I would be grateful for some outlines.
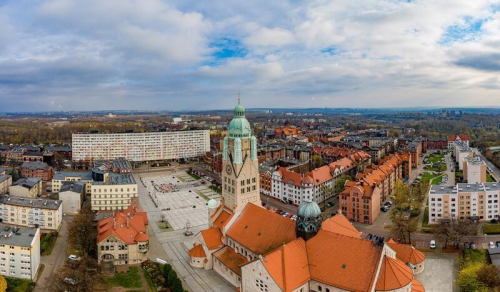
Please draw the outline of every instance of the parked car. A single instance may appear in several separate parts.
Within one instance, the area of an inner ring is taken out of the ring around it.
[[[288,212],[284,212],[282,215],[284,217],[286,217],[290,214]]]
[[[77,255],[71,255],[67,258],[70,260],[78,261],[82,258],[75,256]]]
[[[470,245],[471,250],[472,249],[476,249],[476,246],[474,242],[471,242]]]
[[[390,209],[389,208],[388,206],[383,206],[382,208],[381,206],[381,211],[386,212]]]
[[[436,244],[435,240],[431,240],[430,243],[429,247],[432,249],[435,249],[436,248]]]
[[[379,237],[377,235],[373,235],[371,239],[374,241],[377,241]]]
[[[368,234],[366,237],[366,239],[371,240],[372,236],[372,234]]]
[[[489,242],[489,248],[495,248],[496,246],[494,242]]]
[[[465,249],[469,249],[470,247],[470,246],[469,242],[464,242],[464,247]]]
[[[295,215],[292,214],[290,214],[285,217],[290,218],[291,218]]]
[[[294,215],[290,218],[293,220],[297,220],[297,215]]]
[[[500,247],[500,241],[496,241],[496,247]]]
[[[64,282],[71,285],[76,285],[77,282],[73,279],[71,278],[64,278],[63,282]]]
[[[278,209],[275,211],[277,214],[281,214],[281,212],[284,212],[280,209]]]
[[[328,207],[332,207],[333,206],[333,202],[329,202],[325,205]]]

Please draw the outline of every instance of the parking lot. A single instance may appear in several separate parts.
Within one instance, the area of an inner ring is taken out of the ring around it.
[[[160,210],[165,217],[172,229],[177,230],[184,229],[189,221],[190,227],[206,225],[208,222],[207,213],[208,215],[207,201],[212,198],[219,199],[220,195],[209,188],[208,181],[203,184],[201,180],[196,180],[183,171],[174,173],[158,175],[159,174],[142,175],[141,180]]]

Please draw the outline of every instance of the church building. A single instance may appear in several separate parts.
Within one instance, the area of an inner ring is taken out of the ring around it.
[[[238,103],[234,110],[234,116],[229,126],[229,133],[223,140],[223,150],[222,197],[219,202],[213,199],[208,202],[209,227],[196,235],[194,246],[189,250],[190,264],[194,267],[214,270],[235,287],[237,291],[260,292],[283,291],[305,292],[310,291],[385,291],[418,292],[425,291],[423,287],[414,277],[415,270],[419,273],[423,271],[425,255],[416,250],[398,247],[396,242],[372,241],[363,239],[360,233],[341,213],[325,221],[322,220],[322,214],[318,204],[310,200],[303,201],[298,208],[297,221],[279,215],[262,207],[259,192],[259,177],[256,139],[252,134],[250,125],[245,116],[245,109]],[[397,256],[396,251],[405,251],[412,255],[403,257],[405,262]]]

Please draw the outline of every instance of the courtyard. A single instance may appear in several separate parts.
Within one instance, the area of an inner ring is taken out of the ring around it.
[[[156,202],[161,213],[162,218],[166,220],[173,230],[183,230],[189,222],[190,227],[205,226],[208,224],[208,212],[207,201],[212,198],[219,199],[220,195],[209,188],[209,183],[204,183],[200,180],[196,180],[184,171],[178,171],[170,174],[166,173],[158,174],[141,174],[141,181],[150,194],[152,199]]]

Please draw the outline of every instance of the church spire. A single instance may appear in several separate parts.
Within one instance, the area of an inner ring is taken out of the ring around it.
[[[240,91],[238,91],[238,105],[240,105]]]

